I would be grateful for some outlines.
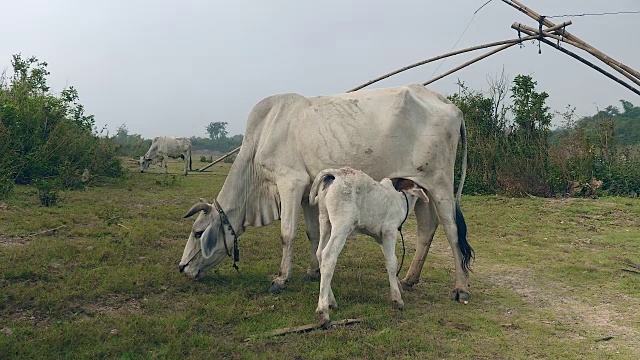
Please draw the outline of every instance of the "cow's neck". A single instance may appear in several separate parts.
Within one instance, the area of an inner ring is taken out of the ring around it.
[[[280,202],[276,187],[272,182],[267,180],[262,173],[254,164],[254,157],[249,146],[244,145],[231,168],[217,199],[219,203],[227,214],[228,218],[238,235],[244,232],[244,226],[252,226],[256,227],[265,226],[280,218]]]

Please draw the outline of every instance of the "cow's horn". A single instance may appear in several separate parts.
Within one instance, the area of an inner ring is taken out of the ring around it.
[[[195,214],[200,211],[204,211],[206,215],[207,214],[211,211],[211,206],[205,202],[201,202],[196,204],[188,211],[186,215],[184,215],[184,218],[187,218]]]

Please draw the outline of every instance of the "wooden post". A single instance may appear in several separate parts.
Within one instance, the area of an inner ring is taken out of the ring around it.
[[[624,86],[630,90],[640,96],[640,91],[625,82],[614,76],[610,73],[585,59],[570,51],[564,48],[559,46],[543,37],[540,41],[545,43],[558,50],[572,57],[590,67],[600,72],[606,76]],[[531,35],[535,33],[522,29],[520,30]]]
[[[518,42],[504,45],[501,47],[491,51],[483,55],[473,59],[445,73],[422,84],[426,86],[427,85],[453,73],[459,70],[476,62],[485,58],[498,52],[506,49],[518,43],[538,38],[537,34],[520,39]],[[570,21],[558,25],[554,25],[553,29],[555,29],[569,25],[571,23]]]
[[[543,35],[554,39],[571,45],[587,52],[597,57],[595,53],[593,48],[585,46],[582,44],[569,39],[564,37],[561,37],[550,32],[543,30]],[[607,60],[601,59],[604,63],[608,65],[635,83],[635,84],[640,86],[640,81],[624,70],[621,66],[622,64],[613,59],[609,58]],[[535,34],[539,34],[539,30],[519,23],[514,23],[511,27],[517,30],[526,30],[530,33]]]
[[[595,52],[593,55],[605,63],[615,61],[614,59],[601,52],[576,36],[566,31],[560,32],[556,30],[556,35],[561,35],[566,38],[591,49]],[[522,12],[536,21],[540,21],[541,15],[520,3],[516,0],[501,0],[505,3]],[[620,67],[630,74],[639,79],[640,79],[640,73],[633,69],[619,62],[618,61]],[[555,24],[545,17],[541,22],[548,27],[553,27]],[[547,31],[551,31],[549,28]]]

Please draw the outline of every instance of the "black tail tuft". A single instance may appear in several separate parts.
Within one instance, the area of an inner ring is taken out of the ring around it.
[[[456,221],[458,236],[458,242],[462,256],[462,268],[467,274],[470,270],[471,260],[475,258],[475,254],[474,251],[469,244],[467,240],[467,227],[461,209],[459,201],[456,201]]]
[[[322,190],[325,191],[328,187],[335,179],[334,175],[328,174],[323,178],[322,183],[323,185]]]

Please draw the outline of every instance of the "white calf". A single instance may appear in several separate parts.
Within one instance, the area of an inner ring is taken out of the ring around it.
[[[386,260],[386,264],[391,290],[391,298],[394,309],[402,309],[404,305],[399,288],[396,274],[397,260],[395,253],[395,245],[399,228],[419,197],[429,203],[428,197],[422,189],[410,180],[402,180],[399,184],[400,192],[395,189],[390,179],[386,178],[378,183],[365,173],[348,167],[338,169],[328,169],[319,173],[310,189],[309,204],[319,206],[320,232],[320,241],[316,255],[319,261],[321,274],[319,300],[316,312],[319,321],[325,328],[331,324],[327,308],[337,309],[337,304],[331,286],[331,281],[339,254],[345,244],[347,236],[355,230],[373,237],[375,241],[381,245]]]

